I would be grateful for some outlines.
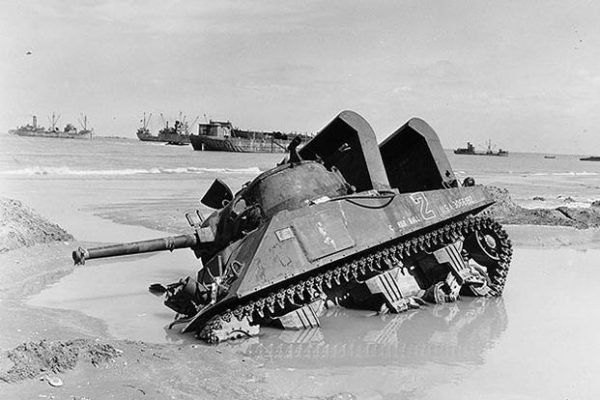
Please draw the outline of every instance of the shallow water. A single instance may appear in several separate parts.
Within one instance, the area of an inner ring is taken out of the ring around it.
[[[199,262],[190,250],[181,249],[176,251],[149,255],[129,256],[104,260],[94,260],[78,268],[71,274],[29,299],[27,303],[31,306],[57,308],[78,311],[101,320],[106,324],[108,331],[114,338],[140,340],[157,343],[172,342],[180,342],[192,339],[161,328],[167,326],[172,320],[175,313],[163,305],[163,298],[149,293],[148,286],[153,283],[170,283],[188,275],[195,276]]]
[[[271,331],[263,337],[237,345],[240,351],[265,363],[280,393],[301,396],[350,392],[362,399],[400,398],[405,399],[593,399],[600,393],[600,382],[595,378],[600,372],[599,350],[600,304],[598,297],[600,271],[598,267],[599,251],[517,249],[503,299],[466,299],[453,304],[430,306],[425,309],[395,316],[371,317],[357,311],[344,311],[323,320],[323,327],[312,334]],[[312,377],[308,386],[301,377]]]
[[[600,251],[546,250],[516,248],[505,295],[499,299],[465,299],[453,304],[434,305],[399,315],[377,316],[365,311],[331,309],[322,319],[322,327],[307,331],[284,331],[263,328],[261,336],[225,345],[264,364],[269,382],[276,383],[277,394],[307,397],[349,391],[360,398],[461,399],[470,397],[487,399],[588,398],[600,391],[600,382],[594,378],[600,371],[600,363],[595,355],[600,354],[600,301],[597,294],[600,290]],[[31,305],[77,310],[103,320],[115,338],[174,343],[192,343],[193,337],[164,329],[174,315],[146,290],[149,283],[174,281],[177,277],[193,273],[193,254],[187,250],[115,261],[101,261],[82,268],[31,299]]]

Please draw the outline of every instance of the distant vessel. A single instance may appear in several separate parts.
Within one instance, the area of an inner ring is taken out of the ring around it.
[[[232,122],[226,121],[226,122],[210,120],[207,124],[199,124],[198,135],[194,135],[190,136],[192,146],[194,150],[203,151],[251,152],[260,153],[284,153],[291,142],[296,136],[306,139],[311,138],[307,135],[287,134],[280,132],[270,132],[242,130],[233,126]]]
[[[67,123],[62,131],[57,126],[61,116],[53,113],[51,118],[49,118],[50,126],[48,129],[37,125],[37,118],[34,114],[32,118],[32,124],[28,124],[9,131],[9,133],[20,136],[41,137],[56,138],[79,139],[92,139],[94,130],[87,127],[87,117],[83,113],[80,122],[82,129],[78,130],[72,123]]]
[[[557,157],[553,155],[545,155],[544,158],[547,159],[554,159]]]
[[[152,114],[149,114],[147,119],[145,112],[144,114],[141,127],[136,132],[137,136],[141,141],[162,142],[173,145],[185,145],[190,144],[190,138],[191,134],[189,128],[190,125],[195,125],[197,118],[190,124],[185,120],[185,116],[180,116],[178,120],[176,120],[174,126],[170,127],[169,122],[165,120],[163,114],[161,114],[161,118],[163,119],[164,127],[160,130],[156,136],[151,134],[148,127]]]
[[[580,158],[581,161],[600,161],[600,156],[589,156],[591,157]]]
[[[476,151],[473,145],[469,141],[466,148],[458,148],[454,150],[454,154],[467,155],[472,155],[495,156],[508,156],[509,152],[504,150],[500,149],[496,152],[492,151],[491,141],[488,141],[488,146],[486,151]]]

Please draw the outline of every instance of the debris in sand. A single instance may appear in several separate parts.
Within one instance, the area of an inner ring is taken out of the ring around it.
[[[496,202],[488,211],[494,219],[503,224],[525,225],[523,224],[539,225],[569,226],[581,229],[600,227],[600,207],[595,206],[593,202],[591,207],[570,207],[562,206],[554,209],[546,208],[540,208],[530,209],[519,206],[512,199],[508,190],[492,186],[486,186],[487,190]],[[575,201],[570,197],[559,196],[566,202]]]
[[[577,201],[572,197],[570,196],[562,196],[560,195],[556,198],[564,200],[563,201],[563,202],[568,203],[573,203]]]
[[[341,392],[325,398],[325,400],[356,400],[357,398],[354,394],[347,392]]]
[[[13,366],[7,370],[0,370],[0,380],[9,383],[37,377],[45,373],[60,373],[74,368],[79,360],[85,360],[95,366],[107,362],[119,356],[119,351],[109,344],[105,344],[86,339],[76,339],[67,341],[46,341],[22,343],[14,349],[1,354],[0,358],[6,358],[12,362]],[[50,380],[46,378],[49,384],[55,387]],[[58,381],[63,382],[57,377]]]
[[[60,387],[63,385],[63,381],[58,377],[56,376],[52,376],[48,377],[48,376],[45,378],[49,385],[53,386],[54,387]]]
[[[26,247],[41,243],[45,243],[55,241],[68,241],[73,240],[73,236],[68,233],[59,226],[50,222],[41,216],[32,209],[21,202],[16,200],[0,197],[0,253],[22,247]]]

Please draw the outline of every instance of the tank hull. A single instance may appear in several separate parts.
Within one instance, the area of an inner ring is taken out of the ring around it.
[[[234,265],[243,265],[226,297],[216,304],[203,310],[185,327],[183,331],[194,331],[203,326],[210,317],[226,309],[239,306],[248,300],[258,298],[279,288],[285,287],[307,276],[313,276],[358,257],[371,255],[376,249],[388,247],[428,233],[477,213],[491,205],[493,201],[483,187],[476,186],[383,196],[375,196],[367,194],[347,196],[293,211],[283,211],[277,214],[265,225],[224,251],[221,257],[217,257],[206,264],[205,268],[199,276],[199,280],[207,282],[222,269],[226,270]],[[218,258],[227,262],[220,266],[214,260]]]
[[[259,246],[235,293],[238,298],[247,296],[267,286],[276,285],[288,279],[307,273],[376,247],[408,237],[425,228],[432,229],[447,221],[479,211],[494,203],[481,187],[474,187],[396,195],[392,198],[384,198],[352,196],[342,200],[332,201],[305,209],[279,213],[270,223],[262,236]],[[232,255],[231,260],[243,262],[244,248],[239,246],[237,254]],[[283,253],[288,257],[282,260]]]

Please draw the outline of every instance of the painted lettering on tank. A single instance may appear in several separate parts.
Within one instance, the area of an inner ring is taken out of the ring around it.
[[[470,195],[465,197],[464,197],[454,200],[451,202],[454,207],[457,208],[467,207],[472,205],[475,204],[475,200]]]
[[[412,225],[412,224],[416,224],[420,222],[420,219],[418,217],[414,216],[411,216],[406,219],[408,219],[408,223]]]
[[[449,204],[442,204],[440,205],[439,206],[439,210],[442,215],[445,215],[450,213],[453,209],[453,207]]]
[[[434,211],[430,209],[428,200],[426,196],[421,192],[417,192],[409,195],[413,202],[419,206],[420,213],[422,218],[426,220],[432,219],[436,217],[436,215]],[[415,221],[411,223],[416,223]]]
[[[462,208],[469,207],[476,204],[476,202],[471,195],[452,200],[439,206],[439,210],[443,215],[451,213],[451,212]]]
[[[419,223],[423,221],[419,216],[410,216],[396,222],[396,224],[398,228],[403,229],[411,225],[414,225]]]
[[[397,221],[397,226],[401,229],[406,228],[408,226],[408,222],[407,221],[403,219],[404,220],[401,220]]]

